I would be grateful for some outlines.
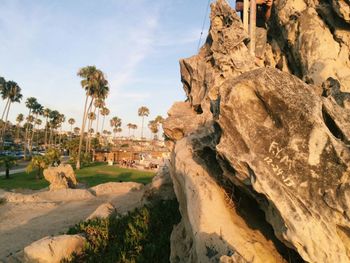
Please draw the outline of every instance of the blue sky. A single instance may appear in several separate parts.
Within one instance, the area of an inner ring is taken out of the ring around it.
[[[137,109],[143,105],[149,107],[151,114],[147,121],[158,115],[164,116],[174,101],[185,100],[185,94],[181,86],[178,59],[195,55],[207,4],[207,0],[64,0],[0,0],[0,76],[16,81],[22,89],[24,97],[22,104],[13,104],[9,120],[13,120],[18,113],[28,113],[23,102],[29,96],[35,96],[41,104],[52,109],[56,109],[65,114],[67,118],[74,117],[77,122],[74,126],[80,126],[84,92],[80,85],[80,79],[75,75],[79,68],[88,65],[95,65],[105,73],[110,84],[110,93],[106,103],[111,112],[109,117],[117,116],[123,119],[124,134],[127,134],[125,125],[130,122],[140,124],[140,119],[137,115]],[[209,22],[207,18],[204,34],[206,36]],[[0,111],[4,108],[4,101],[0,101]]]

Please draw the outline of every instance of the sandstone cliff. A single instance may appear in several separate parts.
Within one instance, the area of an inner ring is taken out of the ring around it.
[[[225,0],[219,0],[211,5],[211,25],[206,42],[197,55],[180,61],[182,82],[188,98],[187,102],[177,102],[169,111],[169,116],[163,125],[164,131],[169,140],[168,144],[172,151],[171,174],[182,217],[181,223],[175,227],[172,236],[172,249],[171,262],[350,262],[350,111],[349,107],[350,75],[349,47],[350,32],[349,1],[320,1],[288,0],[276,2],[269,28],[269,43],[266,49],[264,62],[266,67],[257,67],[246,46],[249,40],[242,27],[241,21]],[[220,100],[220,113],[217,119],[212,115],[214,98]]]

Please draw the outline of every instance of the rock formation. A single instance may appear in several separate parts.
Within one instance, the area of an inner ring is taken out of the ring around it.
[[[169,116],[163,125],[172,153],[170,171],[182,218],[181,223],[175,227],[171,237],[172,245],[171,262],[350,262],[350,111],[347,107],[350,75],[349,46],[350,33],[349,24],[349,5],[347,1],[278,1],[275,5],[269,33],[269,45],[265,55],[265,64],[270,66],[259,68],[249,54],[246,44],[248,39],[242,27],[241,21],[225,0],[219,0],[211,5],[211,25],[206,43],[196,56],[180,61],[181,77],[188,100],[184,102],[176,102],[169,112]],[[219,116],[213,116],[213,103],[219,103]],[[331,18],[321,15],[331,13]]]
[[[107,218],[113,214],[118,212],[117,211],[116,208],[110,203],[106,203],[102,204],[98,207],[97,207],[95,211],[86,218],[86,220],[92,220],[97,218],[101,218],[102,219]]]
[[[44,170],[44,177],[50,184],[49,188],[51,189],[49,190],[54,190],[72,188],[76,188],[77,184],[77,182],[75,174],[73,169],[71,165],[63,164],[64,165],[60,165],[57,167],[50,167]]]
[[[82,252],[86,239],[79,235],[60,235],[62,236],[50,237],[45,237],[31,244],[24,249],[24,262],[55,263],[63,262],[62,261],[71,257],[72,253],[78,254]]]

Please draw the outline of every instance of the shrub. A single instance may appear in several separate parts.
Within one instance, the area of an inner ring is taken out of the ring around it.
[[[159,201],[155,204],[137,209],[121,217],[112,216],[106,219],[97,219],[79,223],[68,231],[68,234],[72,234],[83,233],[88,240],[82,255],[74,257],[71,262],[119,262],[124,263],[169,262],[170,250],[170,235],[174,225],[180,221],[180,215],[178,209],[178,204],[176,200],[170,201]]]

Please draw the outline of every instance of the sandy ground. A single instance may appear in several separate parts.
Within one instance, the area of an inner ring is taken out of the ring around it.
[[[46,236],[52,235],[63,234],[73,225],[86,218],[102,203],[109,202],[113,204],[117,209],[118,213],[123,213],[140,205],[144,190],[126,192],[124,191],[110,195],[100,196],[85,200],[64,202],[47,202],[25,203],[6,203],[0,206],[0,261],[7,262],[11,254],[15,254],[29,244]]]

